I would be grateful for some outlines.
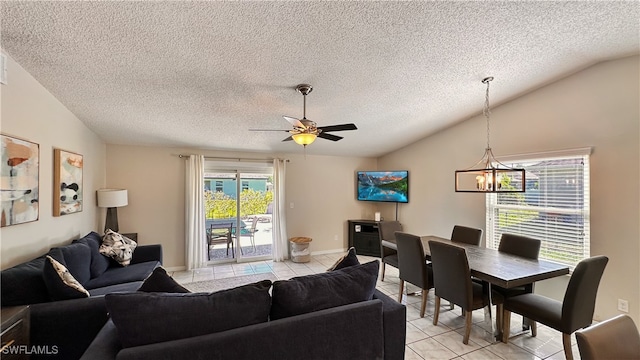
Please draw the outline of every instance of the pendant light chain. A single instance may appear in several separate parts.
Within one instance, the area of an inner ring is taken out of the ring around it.
[[[490,100],[489,102],[490,82],[495,78],[491,77],[486,77],[481,81],[486,85],[485,100],[483,114],[486,119],[487,133],[486,131],[487,145],[483,157],[474,165],[469,169],[455,171],[456,181],[455,188],[455,192],[495,193],[525,192],[526,178],[525,170],[521,168],[512,168],[505,165],[496,159],[490,146]]]
[[[486,83],[487,87],[486,88],[485,102],[485,106],[483,112],[486,119],[487,129],[487,149],[490,149],[490,119],[491,111],[490,113],[489,93],[490,81],[494,79],[492,78],[487,78],[482,81]]]

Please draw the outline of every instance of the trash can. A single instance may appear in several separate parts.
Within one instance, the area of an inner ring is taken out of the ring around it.
[[[294,237],[290,238],[291,250],[291,260],[295,263],[304,263],[310,261],[310,256],[309,243],[313,240],[308,237]]]

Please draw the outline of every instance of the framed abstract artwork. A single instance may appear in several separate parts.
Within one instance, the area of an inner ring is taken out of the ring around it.
[[[83,156],[78,154],[59,149],[54,149],[54,183],[53,216],[58,216],[71,214],[81,212],[83,207],[83,187],[82,183],[83,177]]]
[[[39,145],[31,142],[6,135],[0,135],[1,147],[0,182],[1,204],[0,226],[2,227],[35,221],[39,220]]]

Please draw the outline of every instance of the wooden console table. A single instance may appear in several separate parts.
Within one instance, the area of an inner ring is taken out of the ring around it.
[[[29,345],[30,323],[30,315],[29,306],[17,306],[13,307],[3,307],[0,314],[1,322],[1,346],[0,351],[2,359],[29,359],[28,353],[20,353],[20,351],[12,351],[18,349],[19,346],[26,346],[27,350]]]

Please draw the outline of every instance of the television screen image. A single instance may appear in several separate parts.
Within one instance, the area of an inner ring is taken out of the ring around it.
[[[408,171],[357,171],[357,199],[361,201],[395,202],[404,203],[408,203]]]

